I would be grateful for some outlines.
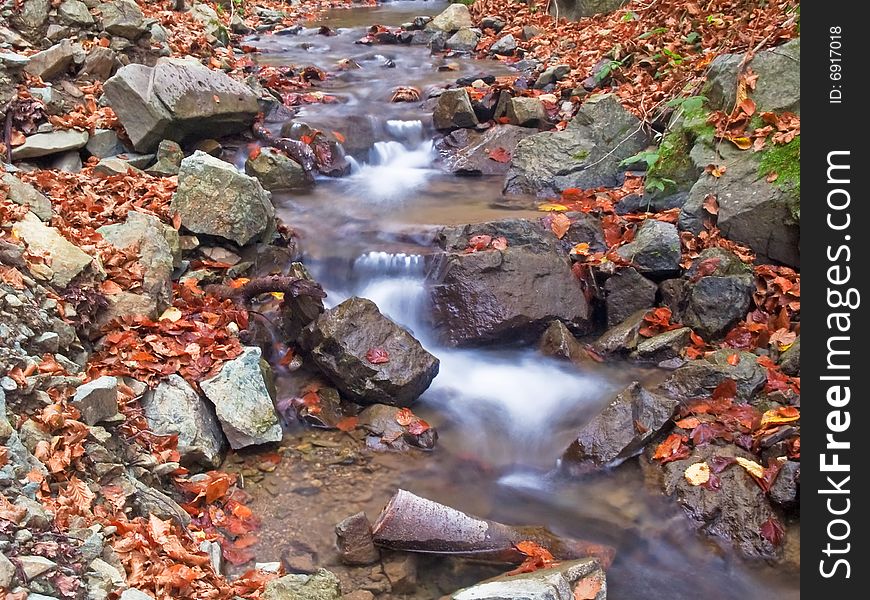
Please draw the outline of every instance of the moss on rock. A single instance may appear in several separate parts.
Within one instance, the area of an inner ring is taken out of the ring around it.
[[[789,200],[789,208],[791,215],[797,222],[800,218],[800,135],[796,135],[792,141],[784,145],[767,145],[760,153],[759,174],[765,178],[774,173],[778,174],[774,184],[787,193]]]

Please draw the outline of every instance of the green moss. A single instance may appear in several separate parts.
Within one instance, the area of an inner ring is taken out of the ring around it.
[[[589,151],[584,149],[579,151],[572,155],[572,159],[579,161],[583,161],[588,157],[590,153]]]
[[[695,108],[685,108],[683,118],[683,127],[693,135],[696,140],[702,141],[711,144],[714,142],[715,132],[715,128],[707,122],[710,112],[702,106]]]
[[[672,179],[678,181],[690,179],[694,170],[694,166],[690,157],[691,143],[685,131],[670,131],[662,139],[658,152],[659,158],[649,171],[649,176]]]
[[[768,144],[760,153],[759,174],[764,177],[768,177],[772,173],[776,173],[778,177],[773,184],[788,193],[789,207],[793,218],[798,221],[800,217],[800,134],[790,142],[784,145],[778,145]]]

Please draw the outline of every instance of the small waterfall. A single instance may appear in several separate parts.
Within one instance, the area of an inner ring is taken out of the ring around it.
[[[424,342],[427,338],[422,322],[426,299],[424,282],[425,268],[425,259],[422,255],[414,254],[379,252],[370,252],[359,257],[354,264],[354,272],[361,284],[357,295],[370,299],[378,305],[381,311],[395,321],[410,329]]]

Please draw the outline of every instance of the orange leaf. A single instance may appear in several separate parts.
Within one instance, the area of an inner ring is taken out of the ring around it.
[[[345,432],[349,432],[357,428],[359,422],[359,418],[355,416],[349,416],[351,417],[346,417],[337,422],[335,426],[339,430]]]
[[[417,418],[412,411],[408,408],[402,408],[397,410],[395,417],[397,423],[402,426],[408,426]]]
[[[333,136],[338,140],[338,142],[343,144],[347,141],[346,140],[345,136],[340,133],[336,131],[332,131]]]
[[[488,158],[497,162],[502,163],[508,163],[511,159],[511,155],[509,151],[502,147],[498,147],[487,151]]]
[[[550,227],[551,229],[558,239],[562,239],[568,231],[572,223],[569,217],[562,213],[554,213],[551,218]]]

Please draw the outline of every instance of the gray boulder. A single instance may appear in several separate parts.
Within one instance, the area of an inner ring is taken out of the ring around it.
[[[96,129],[90,136],[85,148],[90,155],[101,159],[118,155],[125,152],[125,148],[120,141],[116,132],[110,129]]]
[[[638,382],[633,382],[622,391],[599,413],[583,426],[575,440],[562,456],[562,466],[574,475],[617,465],[641,452],[646,444],[668,424],[680,401],[645,390]]]
[[[673,224],[648,218],[638,229],[634,239],[617,250],[619,256],[630,263],[639,272],[655,277],[660,277],[679,272],[682,255],[680,240],[677,229]]]
[[[85,59],[85,53],[81,45],[64,38],[59,43],[31,56],[29,62],[23,69],[32,75],[40,77],[47,81],[64,73],[74,64],[81,64]]]
[[[239,357],[224,364],[220,372],[216,375],[199,383],[205,395],[214,405],[217,418],[225,435],[233,449],[281,441],[282,431],[263,373],[261,363],[261,350],[256,347],[247,347]]]
[[[631,356],[635,360],[652,363],[659,363],[680,357],[684,348],[688,345],[692,330],[688,327],[680,327],[640,341]]]
[[[227,135],[240,131],[250,125],[259,110],[256,94],[247,86],[233,79],[221,71],[208,69],[196,62],[171,58],[161,58],[154,67],[132,64],[122,68],[104,84],[106,97],[128,134],[136,150],[143,152],[152,151],[164,138],[179,142],[211,136],[216,130]]]
[[[150,174],[161,177],[178,175],[184,157],[184,151],[178,143],[172,140],[162,140],[157,148],[155,164],[149,167],[146,171]]]
[[[592,600],[605,600],[607,593],[606,578],[605,573],[596,559],[586,558],[578,560],[561,562],[551,567],[517,575],[502,575],[456,592],[450,596],[450,600],[575,600],[579,598],[588,598]]]
[[[481,37],[479,32],[471,28],[462,28],[446,40],[445,45],[446,49],[461,52],[470,52],[474,51]]]
[[[463,88],[446,90],[439,96],[433,115],[434,126],[439,130],[451,130],[459,128],[471,128],[479,124],[467,91]]]
[[[43,264],[45,270],[31,269],[37,277],[48,279],[55,286],[64,287],[93,264],[91,257],[58,233],[56,229],[46,226],[33,213],[28,213],[23,220],[16,222],[12,228],[13,234],[26,243],[28,248],[33,254],[47,256],[49,266]]]
[[[381,403],[396,406],[408,406],[426,390],[438,372],[439,361],[424,349],[420,343],[406,330],[381,314],[376,305],[368,299],[353,297],[322,314],[303,331],[301,343],[319,369],[329,378],[344,395],[356,402],[367,404]],[[379,360],[371,360],[373,353],[382,353]]]
[[[263,148],[255,158],[248,158],[245,164],[245,172],[249,175],[256,178],[267,191],[278,191],[298,189],[310,187],[313,182],[311,177],[300,164],[275,149]]]
[[[619,185],[618,176],[624,169],[619,163],[646,147],[649,140],[638,119],[624,109],[611,94],[586,101],[564,131],[544,132],[526,138],[519,143],[505,181],[505,192],[512,193],[557,196],[566,188],[590,188]]]
[[[723,336],[732,327],[746,316],[750,306],[752,295],[755,290],[755,282],[752,275],[703,277],[693,284],[689,284],[685,307],[679,320],[686,325],[693,328],[706,339],[713,339]]]
[[[8,189],[8,198],[17,204],[28,207],[30,211],[43,221],[48,221],[52,215],[52,206],[51,201],[47,197],[30,185],[22,181],[10,173],[4,173],[0,176],[0,180]]]
[[[47,156],[81,148],[85,146],[89,138],[87,131],[69,130],[57,130],[46,133],[37,133],[26,138],[23,144],[12,149],[12,161]]]
[[[141,402],[144,415],[152,431],[160,435],[178,435],[178,450],[181,457],[181,463],[185,466],[197,465],[209,469],[219,468],[226,442],[213,409],[181,376],[173,374],[151,391],[147,392]]]
[[[218,236],[243,246],[256,239],[266,239],[273,230],[275,213],[269,195],[255,178],[239,173],[234,166],[200,151],[196,152],[182,161],[178,179],[178,186],[171,203],[171,211],[180,215],[182,225],[193,233]]]
[[[444,342],[453,345],[467,345],[521,340],[534,341],[553,320],[561,320],[576,332],[587,332],[591,326],[591,308],[587,303],[579,282],[573,274],[565,256],[551,247],[543,249],[529,245],[514,245],[508,237],[508,247],[504,250],[488,249],[474,253],[450,252],[437,257],[429,280],[434,324]]]
[[[655,305],[657,285],[642,275],[634,267],[627,267],[619,270],[605,282],[607,325],[613,326],[622,322],[630,316],[640,310],[648,310]]]
[[[39,28],[47,22],[49,16],[49,12],[52,8],[50,0],[24,0],[21,4],[19,11],[12,17],[12,22],[21,29],[26,30],[34,30]]]
[[[109,243],[118,248],[137,249],[138,261],[144,272],[142,288],[144,292],[157,300],[158,308],[163,308],[172,303],[172,274],[176,264],[180,263],[180,242],[178,232],[173,228],[162,223],[157,217],[136,211],[129,211],[125,223],[102,226],[97,230]]]
[[[747,64],[758,76],[755,89],[749,91],[749,97],[756,103],[757,113],[789,111],[800,114],[800,38],[796,38],[782,45],[757,52]],[[745,54],[720,54],[711,62],[706,84],[701,93],[707,97],[709,106],[715,110],[732,111],[735,105],[738,83],[738,74],[745,58]]]
[[[113,49],[100,46],[94,46],[88,52],[84,60],[80,74],[80,78],[89,77],[100,80],[105,80],[112,76],[122,64],[117,53]]]
[[[509,120],[510,124],[525,127],[537,127],[543,125],[546,121],[546,112],[542,101],[537,98],[529,97],[513,97],[508,100],[505,109],[505,115]]]
[[[716,223],[724,237],[748,245],[756,254],[760,262],[779,262],[794,267],[800,264],[799,243],[800,229],[796,211],[799,211],[799,193],[794,189],[768,182],[760,167],[758,153],[742,151],[728,144],[719,144],[718,153],[700,144],[693,149],[692,154],[704,153],[708,162],[725,166],[725,172],[718,178],[704,172],[691,189],[687,200],[681,211],[678,223],[680,229],[700,233],[708,216],[703,204],[708,195],[716,196],[719,207]]]
[[[739,400],[750,401],[762,388],[767,380],[766,370],[758,364],[756,355],[740,351],[736,352],[738,358],[736,365],[730,365],[729,358],[735,351],[729,349],[717,350],[703,359],[690,361],[675,371],[665,380],[653,389],[654,393],[660,394],[683,401],[694,398],[710,396],[717,386],[724,381],[729,379],[735,381],[737,390],[736,395]]]
[[[644,318],[649,309],[643,308],[629,316],[620,323],[611,327],[600,336],[593,344],[595,351],[602,354],[628,353],[636,349],[642,339],[639,332],[644,324]]]
[[[517,39],[511,34],[507,34],[496,41],[490,48],[490,54],[497,55],[508,56],[513,55],[517,48]]]
[[[103,29],[111,35],[123,37],[132,40],[139,39],[147,30],[143,13],[134,0],[114,0],[100,5]]]
[[[118,379],[111,376],[102,376],[97,379],[79,386],[76,390],[72,403],[81,413],[81,420],[89,425],[94,425],[100,422],[113,417],[118,413]]]
[[[449,33],[456,31],[460,29],[473,27],[473,22],[467,6],[459,3],[455,3],[447,7],[443,12],[436,16],[426,24],[425,29],[429,31],[439,31]]]
[[[94,20],[88,9],[87,5],[79,0],[64,0],[58,8],[58,15],[63,23],[78,27],[86,27],[94,24]]]
[[[533,133],[527,128],[510,125],[496,125],[481,133],[468,129],[458,129],[438,141],[437,147],[442,156],[442,166],[446,171],[457,174],[488,175],[504,175],[509,167],[509,162],[502,162],[493,158],[491,153],[503,150],[510,156],[514,152],[519,141]]]

